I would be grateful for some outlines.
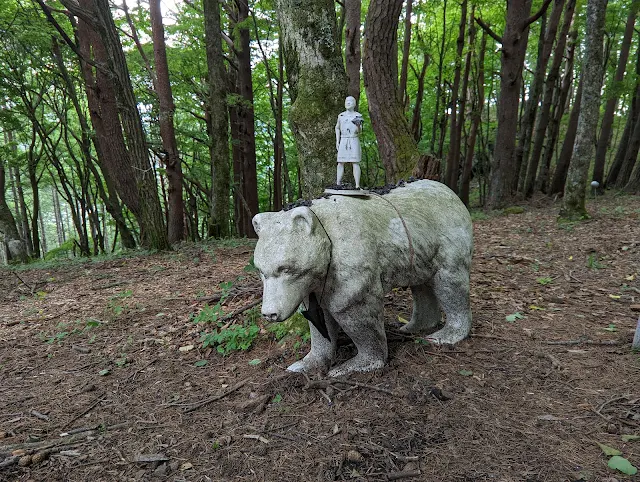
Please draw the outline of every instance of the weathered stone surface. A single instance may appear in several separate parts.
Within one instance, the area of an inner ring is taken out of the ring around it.
[[[314,292],[323,311],[329,340],[311,324],[311,352],[288,369],[294,371],[328,370],[336,354],[338,327],[352,339],[358,350],[357,356],[329,371],[329,376],[340,376],[356,371],[368,371],[383,367],[387,358],[387,344],[383,321],[383,297],[392,287],[411,286],[414,300],[412,319],[403,329],[408,332],[425,332],[433,330],[441,321],[440,307],[447,316],[446,325],[427,338],[435,343],[453,344],[465,338],[470,331],[469,276],[473,245],[471,219],[465,206],[449,188],[435,181],[418,181],[393,190],[387,195],[364,198],[335,195],[285,212],[257,214],[252,221],[259,237],[254,256],[255,266],[260,270],[264,286],[262,313],[270,321],[284,321]]]

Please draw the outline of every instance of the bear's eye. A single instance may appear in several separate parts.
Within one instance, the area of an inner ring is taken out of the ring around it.
[[[287,267],[280,267],[278,271],[278,274],[288,274],[292,272],[291,268]]]

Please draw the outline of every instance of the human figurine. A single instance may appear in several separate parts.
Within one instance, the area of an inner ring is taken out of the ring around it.
[[[360,180],[361,170],[359,164],[362,157],[361,147],[359,137],[362,130],[363,118],[361,114],[355,111],[356,101],[354,97],[348,96],[345,100],[345,105],[346,111],[339,114],[335,128],[336,136],[337,162],[337,185],[341,185],[342,178],[344,174],[344,163],[351,163],[353,167],[353,172],[356,188],[360,189]]]

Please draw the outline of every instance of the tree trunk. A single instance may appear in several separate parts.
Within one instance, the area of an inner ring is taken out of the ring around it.
[[[640,85],[637,85],[631,101],[631,109],[626,121],[622,137],[620,140],[614,161],[611,167],[606,180],[606,187],[613,187],[622,188],[629,181],[633,166],[629,166],[625,161],[630,139],[640,115]],[[637,70],[640,69],[640,49],[638,49],[638,55]]]
[[[461,199],[468,208],[469,204],[470,184],[477,133],[480,125],[484,101],[484,62],[487,39],[487,34],[483,31],[479,53],[477,61],[477,72],[475,101],[473,110],[471,114],[471,126],[467,142],[467,146],[466,155],[461,183],[460,195]]]
[[[569,167],[574,147],[577,132],[578,120],[580,115],[582,98],[583,83],[581,75],[575,98],[564,139],[562,148],[557,160],[555,172],[548,193],[550,195],[564,192],[564,188]]]
[[[570,33],[570,38],[566,56],[565,71],[561,84],[554,95],[554,102],[552,106],[551,120],[547,132],[547,140],[539,173],[536,179],[535,190],[547,193],[547,187],[550,168],[560,129],[560,123],[564,114],[573,77],[574,52],[575,54],[577,32]]]
[[[605,16],[607,4],[607,0],[589,0],[587,6],[586,35],[584,65],[589,66],[583,70],[583,83],[582,102],[574,148],[565,186],[562,209],[560,213],[561,218],[574,219],[583,219],[588,216],[585,206],[585,194],[589,165],[594,153],[596,132],[598,122],[602,83],[603,55],[602,43],[604,35]]]
[[[361,57],[360,33],[361,21],[361,0],[346,0],[345,5],[346,24],[345,45],[346,72],[348,80],[347,92],[349,96],[353,96],[356,100],[356,106],[359,106],[360,92],[360,79]]]
[[[422,104],[424,99],[425,79],[426,74],[430,61],[429,54],[425,53],[421,70],[419,74],[415,71],[417,77],[418,85],[415,102],[412,115],[411,128],[411,132],[416,143],[419,143],[422,136]]]
[[[381,160],[385,168],[386,182],[396,182],[400,179],[409,177],[419,158],[419,154],[416,143],[411,135],[401,102],[397,97],[398,85],[394,60],[396,56],[394,50],[395,41],[402,4],[402,0],[372,0],[367,15],[365,29],[366,34],[365,38],[363,60],[363,72],[371,119],[378,143]]]
[[[439,52],[438,73],[436,83],[436,103],[433,117],[430,149],[431,153],[435,153],[436,137],[437,128],[439,124],[440,114],[440,104],[443,93],[442,82],[444,66],[445,47],[446,35],[446,22],[447,0],[443,0],[442,36],[440,40]],[[441,157],[442,148],[439,148],[438,157]]]
[[[56,223],[56,227],[58,246],[62,245],[66,239],[63,220],[61,214],[59,197],[56,189],[53,184],[51,187],[55,221]]]
[[[408,73],[410,50],[411,36],[412,22],[411,24],[412,6],[412,0],[406,0],[406,4],[404,26],[404,31],[403,50],[400,77],[400,82],[398,90],[398,98],[404,108],[408,105],[407,88]]]
[[[525,112],[522,122],[515,160],[515,175],[513,189],[519,188],[522,192],[526,176],[527,162],[530,152],[532,135],[540,98],[543,88],[544,80],[561,16],[565,0],[556,0],[547,25],[543,20],[541,30],[539,52],[536,69],[529,93],[529,99],[526,105]],[[563,28],[570,25],[573,9],[567,7],[564,22],[559,36],[566,36],[569,31]],[[563,43],[559,37],[558,44]],[[557,47],[554,59],[559,49]],[[563,49],[559,55],[564,54]],[[566,21],[569,16],[569,22]]]
[[[218,0],[203,0],[206,56],[207,54],[208,82],[209,94],[207,103],[209,139],[209,148],[211,163],[212,186],[211,191],[209,223],[208,227],[209,235],[218,238],[224,238],[230,236],[229,225],[230,156],[229,147],[229,120],[226,100],[229,83],[225,70],[221,36],[221,25],[220,6]]]
[[[600,190],[604,189],[604,171],[606,159],[606,155],[610,141],[615,110],[618,98],[619,97],[628,61],[638,7],[638,2],[633,2],[629,12],[620,48],[618,63],[613,82],[607,88],[606,94],[607,99],[601,125],[600,135],[598,141],[592,179],[600,184]]]
[[[518,119],[519,98],[521,86],[522,72],[528,39],[529,23],[529,17],[531,9],[531,0],[513,0],[508,4],[505,29],[501,39],[502,43],[500,85],[500,95],[497,108],[497,121],[496,142],[491,172],[490,189],[488,201],[488,208],[493,209],[504,207],[511,199],[514,174],[514,158]]]
[[[283,98],[284,76],[284,63],[281,40],[279,40],[278,59],[278,74],[275,101],[275,127],[274,150],[274,198],[273,207],[274,211],[278,211],[282,209],[283,205],[283,163],[284,153],[283,120]],[[288,176],[288,172],[284,173]]]
[[[17,260],[21,262],[27,262],[28,258],[26,249],[24,243],[19,235],[14,217],[6,201],[5,192],[6,194],[6,173],[4,164],[4,160],[0,160],[0,234],[5,237],[3,242],[7,245],[11,259]],[[4,249],[1,245],[0,249]]]
[[[450,129],[449,144],[445,179],[447,184],[452,190],[457,191],[457,183],[459,168],[459,160],[460,140],[458,137],[458,100],[461,74],[462,54],[464,46],[464,42],[468,0],[463,0],[461,6],[461,14],[459,26],[459,31],[456,43],[457,47],[455,63],[454,80],[453,80],[451,104]]]
[[[28,256],[32,256],[33,252],[33,246],[31,232],[29,225],[29,221],[23,187],[22,184],[20,172],[18,168],[14,166],[14,176],[17,192],[17,198],[15,202],[18,203],[21,221],[23,239]]]
[[[178,151],[174,125],[175,106],[169,77],[169,73],[160,0],[149,0],[153,42],[155,64],[156,90],[159,102],[159,125],[168,182],[168,242],[173,244],[184,240],[184,206],[182,188],[183,180],[181,162]]]
[[[335,125],[338,114],[342,111],[347,90],[347,79],[339,47],[334,2],[330,0],[277,0],[278,16],[283,37],[285,60],[292,102],[289,113],[290,124],[298,150],[298,161],[301,172],[301,191],[305,197],[313,197],[322,192],[325,186],[334,183],[336,174]]]
[[[546,133],[550,118],[551,107],[554,93],[559,76],[564,54],[569,31],[573,17],[575,6],[575,0],[568,0],[566,6],[562,27],[561,27],[552,62],[544,85],[543,102],[538,117],[535,129],[535,138],[530,158],[528,163],[525,180],[522,191],[528,198],[533,194],[540,158],[546,138]]]

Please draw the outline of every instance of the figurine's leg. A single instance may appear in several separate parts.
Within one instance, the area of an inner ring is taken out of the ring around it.
[[[329,371],[329,377],[343,376],[353,372],[366,372],[382,368],[386,364],[388,350],[383,318],[383,301],[382,296],[375,296],[369,295],[355,306],[341,313],[336,315],[337,322],[354,343],[358,351],[355,357]]]
[[[327,328],[331,340],[327,340],[315,327],[311,322],[309,324],[311,335],[311,350],[303,359],[294,363],[287,368],[288,371],[297,372],[306,372],[319,371],[326,372],[334,361],[337,347],[338,331],[338,326],[335,320],[327,310],[323,310],[324,315]]]
[[[428,336],[427,340],[437,344],[455,344],[468,336],[471,329],[471,316],[469,292],[469,271],[463,267],[449,269],[441,269],[435,276],[433,280],[434,292],[446,316],[445,326],[440,330]]]
[[[360,184],[361,170],[359,163],[353,162],[355,163],[352,163],[353,168],[353,172],[355,183],[355,185],[356,189],[360,188]]]
[[[424,333],[436,327],[441,322],[441,313],[438,301],[431,286],[427,283],[420,285],[416,285],[411,287],[413,299],[413,310],[410,322],[403,326],[400,331],[408,333]]]
[[[341,186],[341,182],[344,174],[344,163],[340,163],[340,161],[337,165],[337,180],[336,184]]]

